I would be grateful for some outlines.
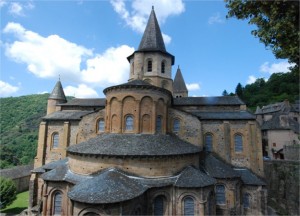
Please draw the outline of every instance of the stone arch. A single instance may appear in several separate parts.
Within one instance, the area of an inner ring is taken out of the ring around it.
[[[111,133],[118,133],[119,131],[119,124],[120,126],[119,121],[120,123],[118,116],[116,115],[112,115],[111,122],[111,130],[110,128]]]
[[[58,210],[60,213],[63,212],[64,200],[63,202],[64,193],[65,192],[60,189],[56,188],[52,188],[49,192],[48,200],[47,201],[50,207],[50,211],[52,215],[56,215],[55,214]],[[58,198],[58,195],[60,195],[60,200],[56,199]]]
[[[77,214],[80,216],[96,215],[103,216],[101,215],[105,216],[108,215],[101,209],[94,208],[90,207],[88,207],[83,209]]]
[[[141,133],[151,133],[151,120],[150,115],[146,114],[145,113],[142,117],[141,128]]]
[[[120,106],[120,102],[116,99],[118,98],[114,97],[110,100],[110,112],[111,116],[115,114],[119,114],[116,112],[121,108]]]
[[[130,96],[126,96],[122,101],[123,109],[122,107],[123,111],[123,116],[130,114],[131,114],[135,117],[136,112],[137,108],[137,105],[134,97]]]
[[[155,201],[159,198],[162,198],[163,200],[163,215],[170,215],[170,209],[169,209],[171,205],[169,205],[170,203],[170,195],[165,191],[158,191],[158,192],[154,194],[151,201],[152,211],[152,215],[155,215],[155,203],[156,205]]]

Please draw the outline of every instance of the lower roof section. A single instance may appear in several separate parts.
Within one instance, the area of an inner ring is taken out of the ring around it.
[[[68,152],[72,154],[78,154],[112,156],[168,156],[177,155],[194,154],[200,152],[200,147],[195,146],[174,136],[170,135],[163,135],[141,134],[102,134],[85,142],[68,147]]]

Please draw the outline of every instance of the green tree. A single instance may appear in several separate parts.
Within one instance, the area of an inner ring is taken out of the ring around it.
[[[13,181],[9,179],[1,177],[0,178],[0,195],[1,193],[0,202],[0,209],[4,209],[5,208],[13,202],[16,198],[16,187]]]
[[[222,93],[223,96],[228,96],[228,94],[227,90],[224,90]]]
[[[245,0],[225,0],[226,6],[229,10],[227,16],[228,18],[235,17],[238,19],[247,19],[250,24],[254,24],[258,27],[254,31],[253,29],[252,34],[260,39],[267,47],[271,48],[276,58],[288,59],[292,63],[296,64],[295,68],[299,68],[299,39],[300,35],[299,26],[299,1],[281,0],[275,0],[259,1],[255,0],[251,1]]]
[[[235,91],[236,95],[240,96],[238,97],[242,99],[243,99],[243,87],[240,82],[239,84],[238,82],[238,86],[237,84]]]

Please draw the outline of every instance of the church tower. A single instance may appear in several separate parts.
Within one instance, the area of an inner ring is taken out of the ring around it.
[[[56,106],[59,104],[68,102],[67,101],[67,100],[64,93],[61,82],[60,83],[60,79],[56,84],[53,90],[48,99],[47,110],[47,115],[52,113],[56,111]]]
[[[174,98],[183,97],[188,97],[188,90],[187,88],[184,80],[180,69],[179,66],[178,67],[175,77],[173,87],[173,96]]]
[[[155,86],[164,88],[172,92],[173,92],[173,84],[171,72],[172,70],[172,65],[174,65],[175,57],[166,51],[166,50],[162,35],[156,16],[154,11],[154,7],[153,7],[145,30],[142,39],[138,48],[134,53],[127,58],[130,63],[130,76],[129,81],[136,80],[143,80]]]

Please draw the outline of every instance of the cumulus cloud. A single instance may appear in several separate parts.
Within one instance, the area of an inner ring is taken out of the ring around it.
[[[212,25],[213,24],[221,24],[225,22],[221,17],[220,13],[218,13],[220,12],[216,13],[210,17],[209,16],[208,23],[208,24]]]
[[[7,1],[5,0],[0,0],[0,8],[7,4]]]
[[[188,90],[191,91],[195,91],[200,89],[200,85],[197,83],[190,83],[192,84],[188,84],[186,85]]]
[[[109,0],[115,10],[130,28],[142,34],[146,25],[151,8],[153,6],[155,7],[156,15],[159,23],[164,23],[166,19],[170,16],[174,15],[178,15],[184,12],[185,8],[184,4],[182,0],[173,0],[155,1],[155,2],[148,0],[133,0],[131,3],[131,12],[126,7],[125,0]],[[164,41],[167,45],[171,41],[171,37],[165,34],[163,34]]]
[[[284,61],[282,62],[270,64],[269,62],[264,62],[260,67],[260,71],[262,72],[271,74],[280,72],[285,73],[290,71],[289,67],[295,66],[295,65],[293,62],[292,64],[287,62],[288,61]]]
[[[248,84],[251,84],[255,82],[257,78],[255,76],[251,75],[247,78],[249,79],[245,82]]]
[[[6,43],[4,44],[6,56],[19,63],[25,63],[29,72],[40,78],[56,78],[60,76],[63,79],[67,79],[74,82],[81,83],[91,83],[95,86],[105,87],[109,85],[117,84],[124,82],[128,79],[129,64],[126,58],[128,56],[134,52],[134,48],[124,45],[109,48],[101,54],[94,53],[92,49],[88,49],[84,47],[68,41],[57,35],[51,35],[47,37],[44,37],[34,32],[27,30],[21,25],[17,23],[8,23],[2,32],[9,34],[14,34],[17,40],[11,43]]]
[[[65,88],[64,89],[65,94],[68,96],[73,96],[77,98],[94,98],[98,97],[98,96],[97,92],[93,89],[84,84],[79,84],[78,87],[68,86]]]
[[[12,85],[1,80],[0,81],[0,97],[4,97],[11,96],[11,95],[19,90],[19,87],[15,86]]]

